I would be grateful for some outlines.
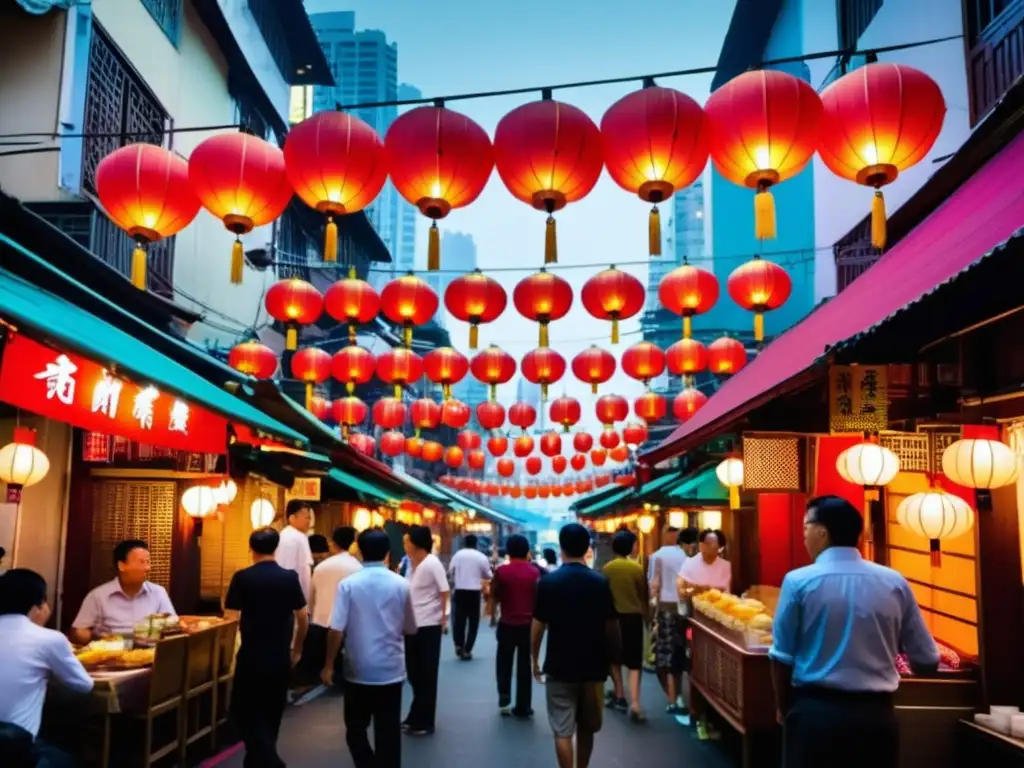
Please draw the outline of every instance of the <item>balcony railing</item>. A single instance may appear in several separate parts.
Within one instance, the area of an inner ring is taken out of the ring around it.
[[[1010,87],[1024,72],[1024,0],[964,0],[965,14],[968,30],[967,74],[970,103],[970,118],[972,127],[981,121],[998,102]]]

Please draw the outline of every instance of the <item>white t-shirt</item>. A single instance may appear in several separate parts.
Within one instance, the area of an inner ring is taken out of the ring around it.
[[[451,559],[448,570],[453,576],[453,586],[455,590],[482,591],[482,581],[491,579],[492,571],[489,559],[481,552],[475,549],[463,548],[456,553]]]
[[[312,622],[323,627],[328,627],[339,583],[344,579],[362,568],[361,562],[346,551],[327,558],[314,568],[312,576],[311,587]]]
[[[659,602],[668,603],[677,603],[679,599],[676,581],[676,576],[687,561],[689,559],[683,549],[677,545],[660,547],[651,557],[649,577],[652,581],[656,575],[660,577],[660,593],[658,597]]]
[[[303,594],[308,604],[310,599],[313,559],[307,535],[291,526],[286,526],[280,533],[280,541],[275,554],[275,560],[283,568],[296,571]]]
[[[677,574],[686,581],[692,584],[710,587],[724,591],[730,591],[732,572],[730,562],[718,556],[712,563],[708,564],[702,555],[698,554],[692,558],[688,558]]]
[[[410,562],[406,575],[409,585],[417,627],[436,626],[443,624],[442,594],[449,593],[449,586],[443,563],[434,555],[429,553],[419,565],[415,566]]]

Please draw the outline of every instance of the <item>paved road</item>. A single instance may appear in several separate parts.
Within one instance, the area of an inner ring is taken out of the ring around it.
[[[547,723],[543,691],[537,684],[534,693],[535,718],[529,722],[499,716],[494,679],[495,631],[483,625],[472,661],[462,662],[455,659],[450,640],[446,637],[441,661],[437,729],[433,737],[403,737],[403,763],[418,768],[514,768],[555,765],[552,737]],[[727,768],[738,764],[729,744],[700,743],[689,729],[682,728],[663,712],[664,701],[653,674],[644,674],[642,697],[650,719],[646,724],[633,724],[621,713],[605,710],[605,728],[597,735],[592,768]],[[353,765],[344,743],[343,699],[323,696],[305,705],[289,708],[284,720],[279,747],[282,758],[291,766],[349,768]],[[221,765],[233,768],[243,765],[240,753]],[[406,688],[406,707],[410,689]]]

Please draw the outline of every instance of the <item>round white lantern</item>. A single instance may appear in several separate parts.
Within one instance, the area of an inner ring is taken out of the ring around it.
[[[369,510],[363,508],[359,508],[354,511],[352,522],[352,526],[357,532],[361,532],[370,527],[372,520]]]
[[[654,517],[649,514],[642,514],[637,520],[637,527],[640,532],[645,535],[650,534],[654,527],[655,521]]]
[[[685,526],[685,512],[678,510],[669,511],[668,518],[668,525],[673,528],[680,530]]]
[[[215,489],[218,505],[227,505],[233,502],[237,495],[237,485],[232,479],[226,479]]]
[[[744,482],[744,465],[742,459],[732,457],[724,460],[716,467],[716,475],[720,482],[729,489],[731,510],[740,508],[739,488]]]
[[[837,457],[836,466],[838,473],[847,481],[866,487],[874,487],[885,486],[895,478],[900,468],[899,458],[891,450],[874,442],[862,442],[845,450]]]
[[[202,485],[197,485],[189,488],[182,494],[182,507],[191,517],[199,519],[206,517],[216,509],[219,503],[218,489]]]
[[[1016,480],[1019,472],[1019,459],[1011,448],[1001,441],[988,439],[960,439],[948,446],[942,454],[942,467],[944,475],[957,484],[976,489],[993,489],[1008,485]]]
[[[272,523],[276,515],[276,511],[273,504],[267,499],[263,498],[258,498],[252,504],[250,510],[250,518],[252,526],[255,529],[266,527]]]
[[[917,493],[907,497],[900,504],[897,510],[897,519],[900,525],[916,535],[929,539],[932,563],[936,567],[941,564],[940,541],[955,538],[970,531],[974,524],[975,513],[968,503],[958,496],[946,492],[940,489],[933,489],[926,492]]]
[[[38,483],[45,477],[49,469],[49,460],[45,453],[35,447],[36,431],[23,427],[15,427],[12,442],[0,448],[0,479],[8,484],[8,501],[19,502],[21,489]]]

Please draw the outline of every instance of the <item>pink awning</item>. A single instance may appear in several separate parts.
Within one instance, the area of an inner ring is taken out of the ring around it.
[[[952,194],[940,207],[843,291],[769,344],[752,362],[722,386],[696,415],[643,457],[653,463],[678,453],[750,410],[786,383],[793,382],[832,346],[866,330],[949,279],[1013,235],[1024,223],[1024,134],[1020,135]]]

